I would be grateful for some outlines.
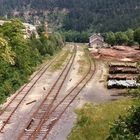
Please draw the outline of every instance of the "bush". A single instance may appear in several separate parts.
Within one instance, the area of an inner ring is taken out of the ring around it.
[[[68,32],[64,32],[63,34],[65,38],[66,43],[67,42],[71,42],[84,43],[88,43],[89,41],[89,36],[90,36],[88,32],[84,32],[72,31],[66,31]]]
[[[41,28],[39,33],[41,36],[40,38],[36,38],[33,34],[30,39],[24,39],[23,36],[23,28],[24,28],[21,22],[17,20],[13,20],[10,22],[6,23],[2,26],[0,26],[0,34],[1,32],[0,41],[0,58],[1,56],[0,63],[0,103],[3,103],[6,99],[9,96],[17,90],[23,83],[27,82],[27,81],[29,77],[35,69],[36,66],[41,63],[44,56],[53,55],[56,51],[60,50],[63,45],[62,38],[61,40],[61,35],[55,34],[48,38],[45,37],[41,30]]]
[[[132,107],[130,111],[128,116],[122,117],[120,117],[117,121],[116,120],[114,124],[112,124],[112,127],[110,131],[110,136],[106,139],[109,140],[139,140],[140,138],[140,106],[136,106],[138,107]]]

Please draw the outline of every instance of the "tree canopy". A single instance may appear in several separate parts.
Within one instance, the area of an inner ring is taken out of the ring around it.
[[[130,29],[126,30],[128,31],[122,32],[115,32],[117,33],[109,32],[103,34],[103,35],[105,39],[105,43],[106,42],[111,45],[113,46],[114,45],[126,45],[131,46],[137,44],[137,43],[140,44],[140,28],[138,28],[134,30]]]
[[[80,31],[80,32],[89,30],[91,31],[104,32],[113,31],[113,32],[120,31],[124,31],[128,29],[129,28],[136,28],[140,26],[140,1],[138,0],[23,0],[2,0],[4,1],[0,1],[0,15],[12,15],[12,12],[17,11],[21,12],[19,17],[23,17],[26,13],[27,9],[34,15],[39,17],[40,19],[45,17],[50,20],[51,20],[51,23],[56,23],[57,26],[62,24],[62,28],[67,31],[69,30],[73,30]],[[44,12],[49,11],[49,17],[51,17],[52,18],[48,18]],[[62,10],[66,11],[64,13],[58,11],[64,11]],[[32,12],[35,11],[35,13]]]
[[[135,30],[134,35],[134,40],[140,44],[140,28],[139,28]]]
[[[35,69],[36,66],[41,63],[43,58],[48,55],[54,55],[55,52],[61,49],[63,45],[63,41],[60,34],[53,34],[48,38],[45,37],[44,33],[40,33],[40,38],[35,38],[34,34],[28,39],[24,39],[23,35],[25,35],[23,31],[24,27],[21,21],[17,20],[11,20],[11,22],[7,22],[2,26],[0,26],[0,57],[3,59],[0,59],[0,103],[1,103],[6,100],[7,97],[20,87],[23,83],[27,82],[27,81],[29,77]]]

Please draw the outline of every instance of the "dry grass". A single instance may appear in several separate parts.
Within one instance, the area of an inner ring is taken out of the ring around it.
[[[86,73],[89,67],[89,58],[87,50],[84,48],[84,53],[85,54],[81,55],[81,59],[79,60],[78,61],[79,66],[78,73],[78,74],[83,75]]]
[[[127,114],[128,110],[130,106],[136,104],[140,104],[138,100],[130,99],[123,99],[121,100],[112,102],[101,105],[86,104],[82,109],[79,109],[76,111],[78,115],[78,118],[74,128],[68,138],[68,140],[105,140],[109,133],[110,125],[110,123],[115,122],[113,121],[119,117],[119,115]]]
[[[67,50],[63,52],[63,54],[58,57],[57,61],[55,61],[55,62],[51,67],[51,71],[55,71],[61,69],[64,63],[68,56],[69,56],[70,52],[71,51]]]

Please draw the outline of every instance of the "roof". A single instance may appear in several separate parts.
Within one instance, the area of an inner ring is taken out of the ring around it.
[[[100,33],[94,33],[91,37],[90,35],[90,39],[95,38],[101,38],[99,39],[104,40]]]
[[[96,43],[96,41],[99,41],[103,43],[105,42],[101,39],[97,38],[96,38],[95,39],[90,41],[90,43]]]

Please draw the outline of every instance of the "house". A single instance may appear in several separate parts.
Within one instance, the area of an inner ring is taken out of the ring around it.
[[[104,46],[104,39],[99,33],[97,34],[93,34],[89,39],[89,47],[92,48],[99,48]]]
[[[37,30],[35,26],[31,24],[27,23],[23,23],[24,27],[25,27],[24,31],[25,33],[24,38],[27,39],[25,38],[30,38],[32,34],[35,34],[36,38],[40,37],[39,36],[37,32]]]
[[[8,21],[4,20],[0,20],[0,26],[1,26],[5,23],[10,21]]]

